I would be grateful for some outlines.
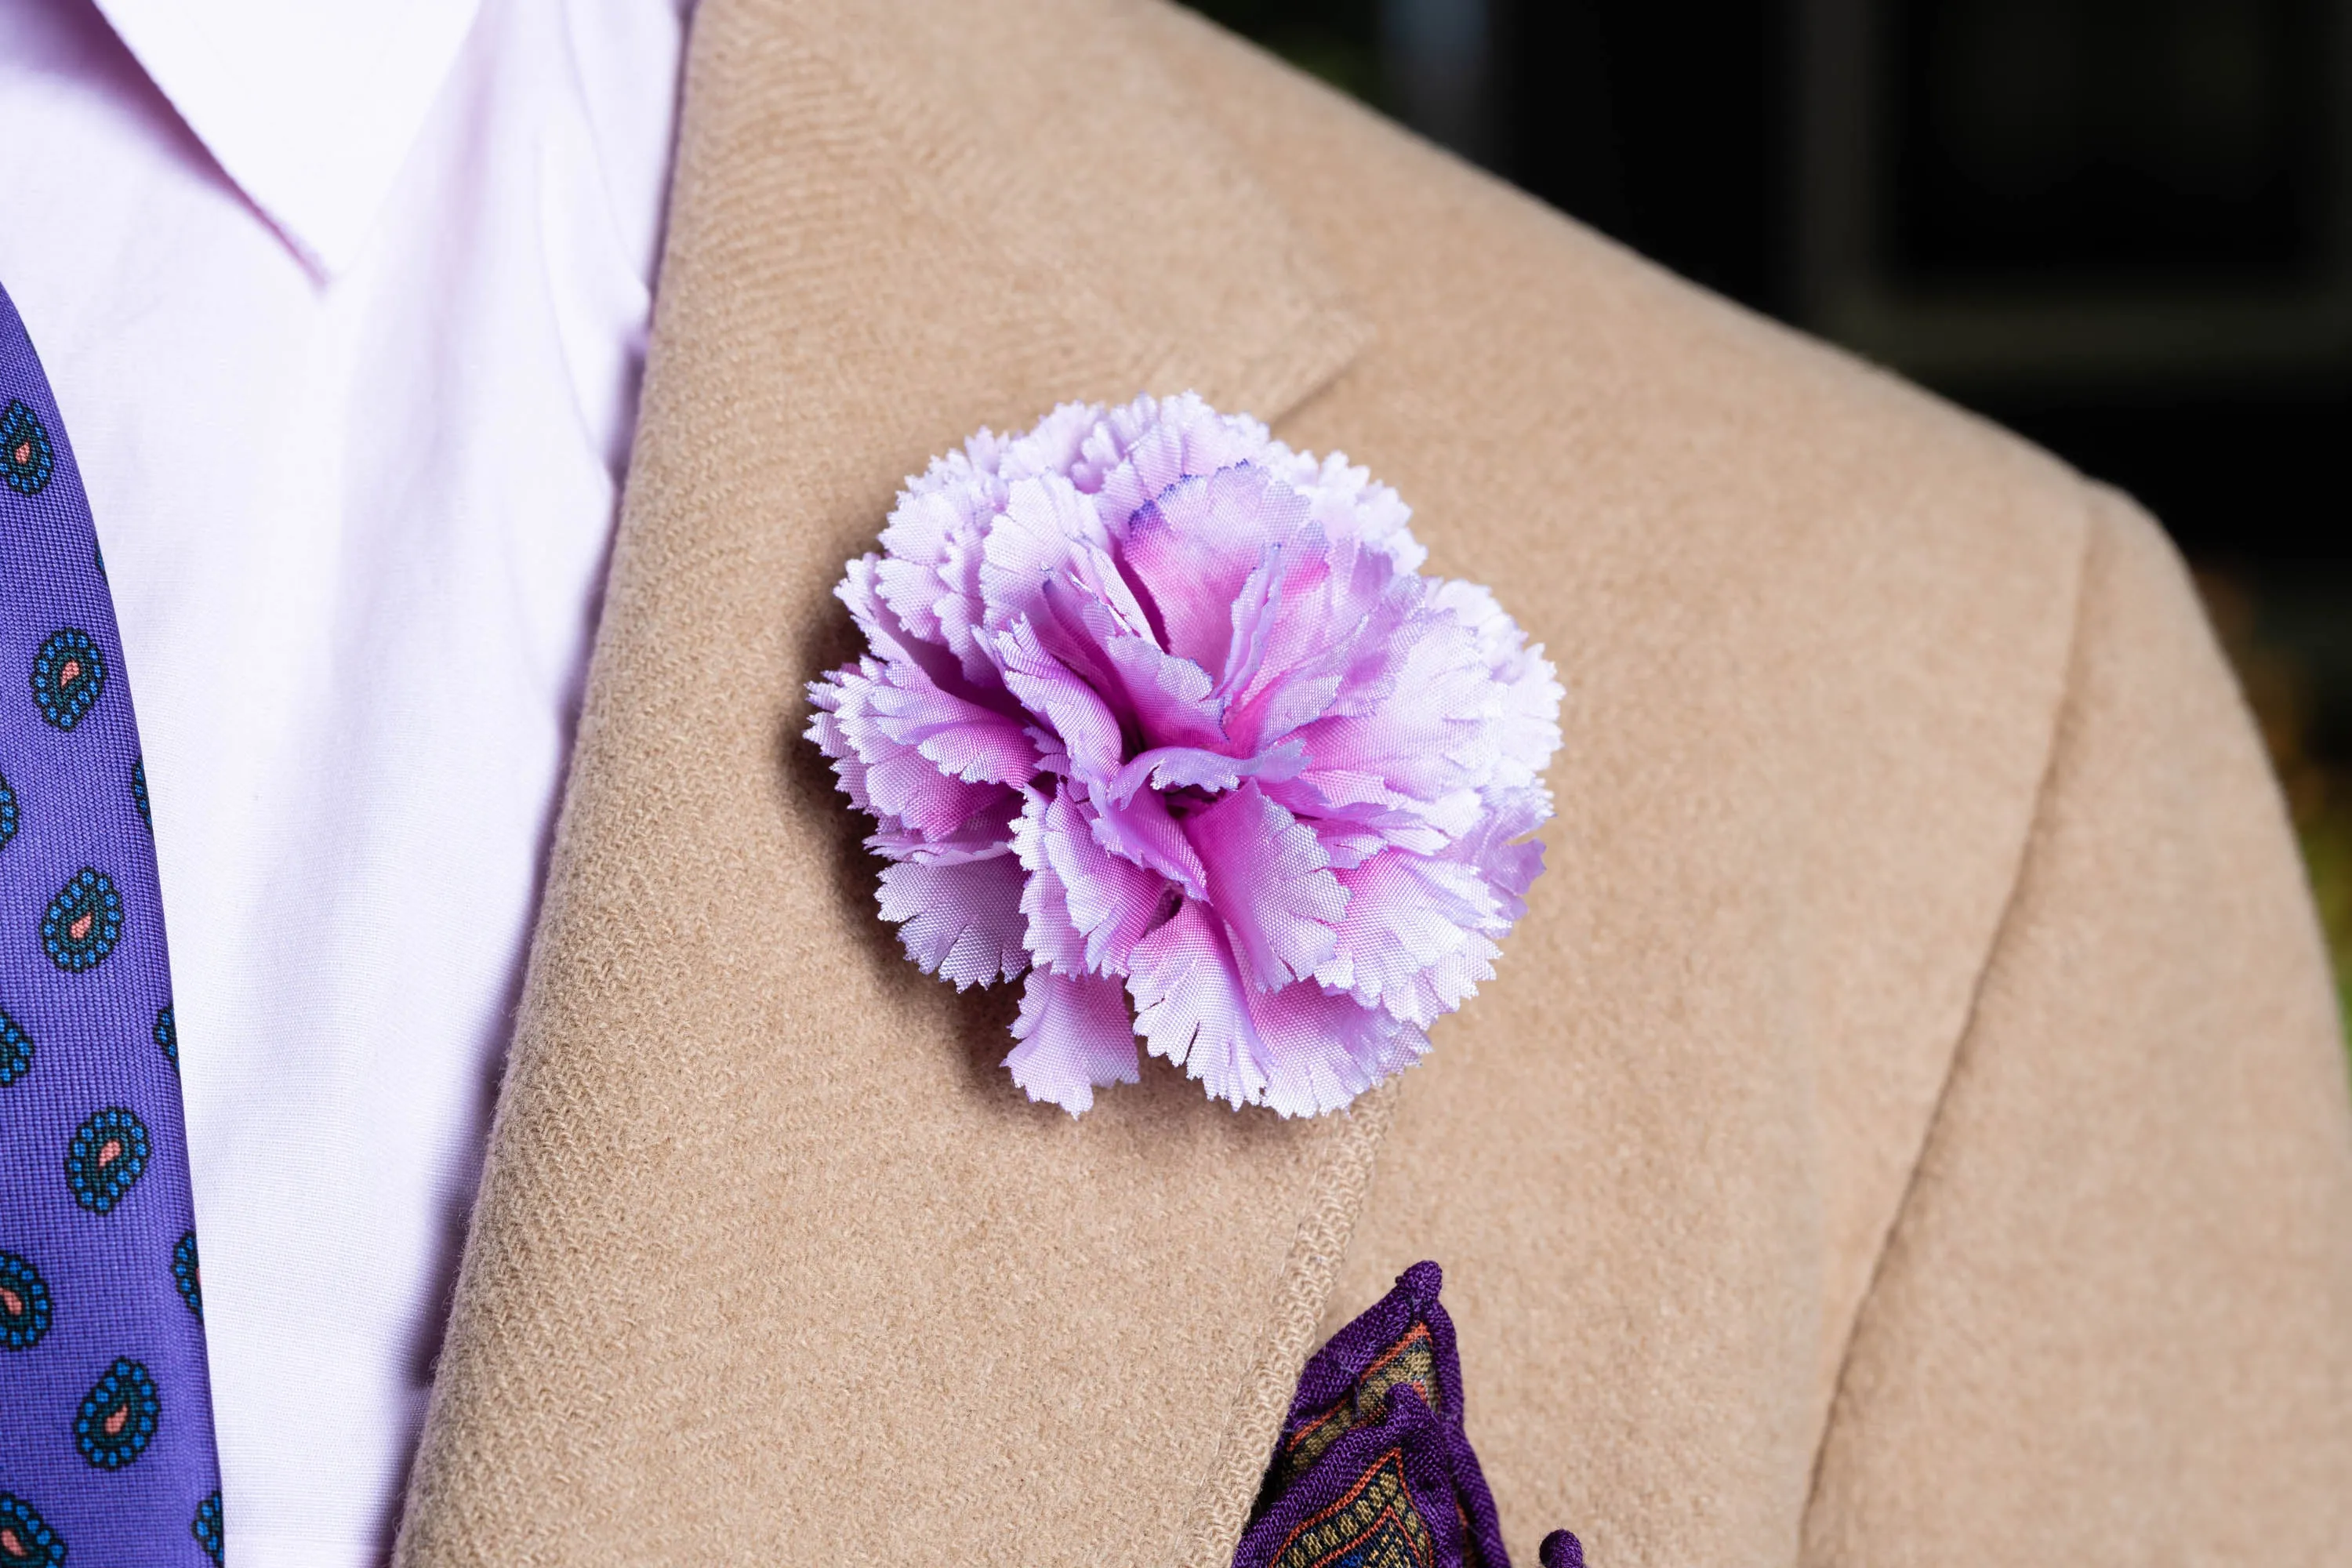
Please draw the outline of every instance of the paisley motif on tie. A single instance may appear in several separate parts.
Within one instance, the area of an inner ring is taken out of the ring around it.
[[[152,1378],[142,1364],[119,1357],[81,1402],[75,1424],[76,1443],[86,1461],[101,1469],[119,1469],[139,1458],[153,1440],[160,1422],[160,1395]]]
[[[110,954],[122,933],[123,904],[112,878],[86,866],[52,899],[40,927],[43,947],[58,968],[78,972],[92,968]]]
[[[0,1089],[11,1086],[31,1070],[36,1048],[31,1037],[16,1021],[4,1013],[0,1013]]]
[[[183,1237],[173,1249],[172,1269],[174,1282],[187,1308],[201,1323],[203,1317],[199,1264],[196,1239],[192,1230]]]
[[[100,1215],[110,1212],[128,1194],[147,1168],[151,1152],[148,1130],[134,1113],[121,1107],[110,1107],[92,1115],[77,1129],[68,1146],[65,1165],[67,1178],[78,1204]]]
[[[0,480],[23,496],[34,496],[46,488],[54,468],[54,453],[47,430],[39,419],[24,403],[11,399],[0,414]]]
[[[58,1568],[66,1561],[66,1543],[30,1504],[13,1494],[0,1490],[0,1565],[26,1565],[29,1568]]]
[[[50,1324],[50,1304],[47,1285],[30,1260],[13,1253],[0,1252],[0,1349],[26,1352],[37,1344]]]
[[[44,719],[58,729],[70,731],[88,715],[104,691],[108,677],[106,660],[89,634],[73,626],[55,631],[44,640],[35,657],[30,674],[31,686]]]

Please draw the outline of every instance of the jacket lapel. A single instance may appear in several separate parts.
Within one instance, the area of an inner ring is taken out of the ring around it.
[[[1061,0],[710,0],[698,19],[656,326],[629,491],[539,932],[400,1547],[407,1563],[650,1560],[1212,1563],[1230,1552],[1367,1181],[1387,1100],[1308,1124],[1232,1113],[1157,1062],[1080,1121],[1025,1102],[1000,1068],[1013,995],[955,992],[913,970],[876,915],[861,828],[805,742],[801,683],[856,648],[831,588],[847,557],[870,548],[900,478],[983,422],[1017,426],[1059,400],[1185,388],[1275,419],[1341,370],[1366,335],[1280,209],[1184,106],[1118,5]]]

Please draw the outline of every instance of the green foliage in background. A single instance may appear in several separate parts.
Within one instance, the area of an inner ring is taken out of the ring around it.
[[[2352,805],[2342,800],[2347,792],[2338,789],[2334,809],[2321,812],[2301,825],[2301,840],[2334,962],[2339,1004],[2348,1039],[2352,1039]]]
[[[1261,44],[1303,69],[1362,100],[1378,105],[1382,100],[1377,0],[1185,0],[1186,4],[1225,26]]]
[[[2352,598],[2352,581],[2334,581],[2324,574],[2203,570],[2197,574],[2201,595],[2257,721],[2292,813],[2333,963],[2340,1013],[2352,1045],[2352,759],[2345,756],[2346,713],[2352,709],[2352,632],[2340,607]]]

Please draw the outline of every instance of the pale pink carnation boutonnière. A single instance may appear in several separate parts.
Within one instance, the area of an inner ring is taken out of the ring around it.
[[[880,908],[919,965],[964,986],[1028,974],[1006,1067],[1029,1095],[1081,1113],[1099,1086],[1139,1079],[1138,1038],[1227,1100],[1302,1116],[1333,1110],[1427,1051],[1426,1028],[1475,994],[1542,866],[1541,846],[1522,838],[1552,813],[1541,775],[1559,741],[1555,671],[1484,586],[1425,576],[1402,500],[1337,454],[1319,461],[1189,395],[1115,408],[1066,404],[1017,438],[982,432],[908,482],[873,554],[851,562],[838,591],[869,642],[866,655],[812,683],[810,730],[854,805],[877,818]]]

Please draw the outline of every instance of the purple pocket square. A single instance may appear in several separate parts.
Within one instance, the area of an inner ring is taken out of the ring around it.
[[[1433,1261],[1407,1268],[1388,1295],[1339,1331],[1307,1363],[1252,1519],[1236,1552],[1235,1568],[1510,1568],[1494,1502],[1465,1430],[1461,1375],[1452,1322],[1438,1300],[1443,1273]],[[1562,1530],[1547,1538],[1539,1551],[1544,1568],[1583,1568],[1578,1538]]]

